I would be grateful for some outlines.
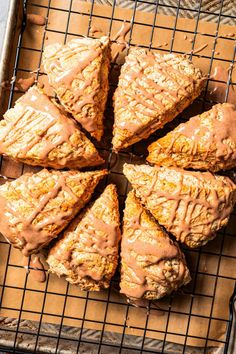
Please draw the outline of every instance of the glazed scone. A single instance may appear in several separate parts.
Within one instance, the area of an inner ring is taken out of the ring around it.
[[[121,247],[121,280],[120,284],[121,292],[130,298],[135,299],[145,298],[151,300],[159,299],[186,284],[191,280],[190,274],[186,264],[185,258],[178,245],[171,240],[167,234],[157,223],[147,210],[140,203],[132,190],[127,197],[124,213],[122,238]]]
[[[47,261],[50,267],[50,272],[55,273],[59,276],[65,276],[68,282],[79,285],[82,290],[97,291],[109,287],[110,281],[116,269],[118,260],[118,245],[120,238],[120,228],[118,198],[115,185],[108,185],[99,198],[80,215],[75,220],[64,233],[62,237],[54,246],[49,253]]]
[[[79,129],[73,121],[69,118],[40,90],[35,85],[26,92],[19,100],[17,100],[15,106],[7,111],[4,116],[4,120],[0,120],[0,153],[6,155],[15,160],[32,165],[36,165],[46,167],[52,167],[57,169],[68,168],[75,168],[79,169],[85,167],[98,165],[104,163],[103,159],[99,156],[98,152],[94,146],[89,140]]]
[[[153,215],[159,223],[175,236],[177,240],[187,245],[192,248],[202,246],[215,237],[216,231],[226,225],[228,221],[236,200],[236,186],[228,177],[215,175],[209,172],[197,172],[187,171],[177,168],[157,167],[153,167],[146,165],[130,165],[126,164],[124,167],[124,173],[134,188],[136,195]]]
[[[142,48],[133,48],[127,57],[125,63],[122,67],[118,85],[114,95],[114,110],[115,118],[113,132],[113,149],[117,151],[148,137],[158,129],[162,128],[166,123],[172,120],[190,104],[200,93],[204,84],[204,80],[200,70],[194,67],[191,61],[182,55],[153,53]]]
[[[5,238],[15,247],[21,250],[24,255],[28,256],[33,253],[37,253],[39,249],[45,246],[62,231],[79,211],[89,200],[98,182],[107,174],[106,170],[90,172],[66,171],[49,171],[44,169],[37,173],[27,173],[12,182],[7,182],[0,187],[0,204],[1,208],[0,231]]]
[[[104,36],[99,39],[89,38],[79,38],[70,40],[67,44],[63,45],[57,43],[46,47],[43,56],[44,71],[48,74],[50,84],[52,85],[61,103],[67,111],[71,113],[76,120],[97,140],[101,140],[103,133],[103,118],[109,86],[108,81],[108,76],[111,58],[110,49],[110,45],[108,37]]]
[[[204,170],[208,170],[214,172],[224,169],[230,169],[236,167],[236,110],[234,105],[227,103],[214,105],[212,109],[202,114],[191,118],[188,122],[180,124],[179,126],[165,136],[159,139],[148,147],[149,153],[147,160],[151,163],[164,166],[175,166],[183,168],[190,168]]]

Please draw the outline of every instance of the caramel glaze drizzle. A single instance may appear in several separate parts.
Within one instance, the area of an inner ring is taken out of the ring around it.
[[[202,143],[202,137],[207,136],[206,143],[206,151],[203,157],[204,160],[206,160],[211,150],[215,147],[216,153],[216,158],[221,161],[225,161],[229,160],[236,161],[236,113],[235,106],[231,104],[219,104],[214,106],[209,112],[212,118],[212,126],[209,128],[208,126],[201,123],[201,114],[192,118],[187,122],[179,125],[173,133],[173,138],[169,146],[165,149],[165,153],[169,154],[173,149],[176,141],[181,135],[191,140],[192,147],[188,155],[191,159],[193,161],[198,150],[198,146]],[[161,146],[157,150],[161,153]],[[229,138],[233,144],[228,142]]]
[[[50,82],[55,88],[60,90],[60,97],[62,97],[66,94],[67,90],[73,90],[73,97],[70,97],[66,105],[72,113],[76,114],[81,113],[83,117],[80,122],[87,131],[92,132],[96,131],[97,125],[93,118],[88,111],[88,104],[96,104],[94,98],[99,89],[99,84],[89,93],[85,93],[99,73],[99,68],[89,73],[89,77],[85,78],[83,74],[84,69],[89,66],[92,62],[102,54],[102,43],[100,42],[89,49],[84,45],[84,52],[86,49],[86,57],[81,53],[81,58],[78,57],[76,65],[66,71],[62,68],[60,59],[55,59],[48,64],[44,64],[45,68],[47,72],[55,72],[56,77],[53,82],[49,79]],[[67,55],[71,57],[78,54],[78,46],[73,49],[71,46]],[[73,82],[77,79],[83,81],[83,85],[81,87],[73,86]],[[61,91],[62,87],[64,91]]]
[[[16,82],[16,86],[21,90],[25,92],[26,91],[34,84],[36,79],[35,80],[35,76],[30,76],[32,77],[25,78],[21,78]]]
[[[151,52],[146,52],[145,54],[141,54],[141,58],[137,57],[133,59],[130,54],[126,59],[125,68],[121,71],[120,80],[125,80],[123,81],[132,85],[134,81],[136,88],[135,92],[131,92],[131,90],[125,90],[125,94],[119,95],[121,101],[120,103],[124,109],[128,108],[137,121],[115,122],[115,126],[121,129],[125,129],[133,133],[138,133],[141,124],[143,125],[142,120],[137,113],[140,109],[136,106],[140,105],[143,106],[143,113],[147,116],[155,118],[157,116],[157,112],[165,109],[166,104],[163,101],[163,99],[169,101],[173,104],[176,104],[178,99],[179,93],[182,92],[186,97],[188,94],[187,87],[195,83],[195,81],[190,77],[180,72],[172,66],[166,64],[163,59],[160,59]],[[164,78],[166,78],[176,85],[177,85],[177,89],[171,89],[169,84],[168,89],[157,83],[152,79],[148,78],[146,72],[150,67],[154,67],[156,72]],[[146,85],[153,89],[154,93],[148,92],[145,87]],[[172,74],[176,74],[179,78],[179,82],[173,78]],[[160,127],[163,125],[159,120],[156,125]],[[157,94],[162,94],[161,99],[156,97]],[[184,79],[188,84],[183,85],[182,80]],[[146,83],[144,87],[142,81]],[[116,106],[114,111],[117,111]],[[132,106],[130,102],[134,103]]]
[[[105,275],[103,270],[99,272],[95,269],[89,267],[89,261],[78,264],[76,254],[81,252],[91,254],[98,254],[102,257],[108,257],[117,254],[118,250],[119,232],[119,225],[115,224],[108,224],[102,220],[103,216],[97,218],[91,210],[90,210],[80,222],[76,229],[73,231],[76,235],[76,239],[79,238],[67,252],[64,247],[59,246],[53,256],[62,263],[63,261],[68,269],[76,269],[76,275],[81,278],[89,277],[95,281],[101,281]],[[107,196],[101,206],[101,210],[106,210],[109,203],[110,203]],[[80,251],[76,251],[77,248],[81,249]],[[100,231],[103,235],[99,234]],[[98,234],[95,232],[98,231]]]
[[[105,34],[102,29],[102,28],[95,25],[92,25],[90,28],[90,33],[93,35],[97,33],[99,33],[103,35],[105,35]]]
[[[227,85],[228,80],[231,79],[233,70],[234,69],[233,65],[230,65],[228,69],[226,69],[221,66],[216,66],[213,75],[209,78],[216,80],[211,82],[212,90],[210,91],[211,99],[212,99],[217,102],[224,102],[226,97],[226,93]],[[230,103],[234,104],[236,101],[236,89],[234,85],[230,84],[228,89],[228,93],[227,102]],[[224,81],[222,82],[217,82],[219,81]]]
[[[22,263],[28,274],[29,272],[37,282],[45,282],[46,278],[45,268],[38,255],[32,255],[28,257],[24,256],[23,257]]]
[[[60,112],[60,111],[50,100],[46,95],[42,93],[35,87],[33,87],[15,104],[23,107],[23,112],[15,119],[7,123],[7,124],[3,129],[3,133],[0,138],[0,153],[5,153],[9,147],[22,140],[22,135],[26,136],[27,134],[36,130],[40,127],[40,132],[36,134],[30,134],[28,139],[21,148],[17,155],[18,158],[26,158],[28,152],[46,136],[52,138],[41,145],[38,154],[40,159],[44,161],[52,150],[67,142],[71,144],[70,138],[74,133],[76,128],[74,123]],[[55,135],[59,136],[55,139]]]
[[[43,211],[48,202],[56,197],[61,190],[69,194],[71,198],[77,200],[78,198],[66,184],[65,177],[54,171],[54,175],[59,175],[54,185],[50,191],[42,196],[37,202],[37,204],[30,203],[26,195],[22,194],[21,197],[25,203],[31,206],[32,210],[31,214],[27,217],[20,216],[18,209],[14,209],[14,205],[11,205],[4,197],[0,196],[0,202],[1,210],[3,210],[3,214],[0,220],[0,232],[10,241],[15,238],[15,234],[17,231],[17,237],[20,242],[20,248],[24,256],[28,257],[31,253],[35,253],[41,248],[50,242],[55,235],[45,230],[46,226],[55,224],[59,227],[65,224],[65,220],[70,219],[72,213],[71,210],[60,212],[56,215],[49,216],[45,217],[43,221],[36,222],[37,216]],[[32,174],[26,174],[21,177],[21,181],[24,185],[28,185],[28,178]],[[10,219],[9,216],[14,216],[15,218],[14,224]],[[15,229],[20,225],[20,231]],[[29,191],[29,189],[25,188],[25,191]]]
[[[122,247],[121,256],[124,263],[128,266],[132,277],[130,282],[136,286],[126,286],[124,282],[121,283],[121,292],[132,298],[141,298],[148,291],[155,291],[147,282],[147,277],[151,278],[164,286],[169,283],[173,287],[173,282],[169,281],[163,272],[165,269],[165,261],[173,259],[179,259],[179,270],[174,282],[181,282],[185,273],[185,267],[178,247],[168,237],[164,235],[161,237],[155,237],[151,231],[155,232],[160,232],[156,226],[152,229],[142,226],[141,219],[143,211],[141,208],[138,212],[137,216],[133,217],[129,222],[124,224],[124,233],[122,237]],[[159,266],[155,270],[155,275],[147,272],[148,267],[147,265],[142,267],[137,263],[137,256],[141,256],[146,259],[146,263],[149,265],[155,265]],[[125,232],[132,230],[132,234],[127,237]],[[140,239],[146,235],[146,241]],[[140,233],[136,233],[136,230],[140,230]]]
[[[125,39],[126,36],[129,32],[131,28],[131,24],[124,21],[122,24],[121,28],[118,31],[114,36],[112,40],[114,42],[113,44],[113,48],[115,44],[117,44],[118,48],[114,53],[112,57],[113,64],[114,63],[116,63],[116,61],[120,53],[124,51],[127,46],[127,42]]]
[[[143,196],[146,203],[150,196],[155,196],[156,202],[158,206],[164,205],[168,201],[173,201],[173,203],[170,215],[167,221],[163,224],[168,231],[172,232],[179,241],[184,242],[188,236],[195,233],[204,235],[208,237],[214,234],[212,230],[212,225],[216,224],[219,220],[223,220],[229,216],[232,208],[230,201],[230,186],[233,190],[236,188],[234,184],[229,178],[225,177],[226,182],[221,181],[222,190],[224,187],[224,192],[221,197],[217,192],[217,188],[213,188],[216,184],[217,180],[216,176],[208,172],[189,172],[176,168],[174,169],[175,177],[174,182],[176,183],[175,190],[171,192],[164,190],[164,188],[156,189],[156,184],[159,178],[159,170],[155,171],[150,188]],[[184,179],[188,177],[195,180],[194,187],[190,196],[190,191],[184,192]],[[207,216],[204,222],[198,223],[193,216],[193,214],[198,205],[201,209],[198,214],[202,213]],[[202,189],[206,183],[212,184],[212,186],[206,194],[206,196],[202,197]],[[181,206],[181,213],[178,211]]]
[[[129,32],[131,28],[131,24],[124,21],[122,24],[121,28],[119,30],[115,35],[113,39],[115,41],[120,44],[122,44],[126,46],[127,43],[126,42],[125,38],[128,33]]]
[[[200,52],[205,49],[208,45],[209,44],[205,44],[195,49],[192,49],[189,54],[196,54]]]
[[[41,15],[37,14],[29,13],[31,14],[27,14],[27,22],[31,24],[39,25],[40,26],[44,26],[46,23],[46,18]]]
[[[120,53],[124,51],[127,46],[127,42],[125,39],[126,35],[127,35],[131,28],[131,24],[124,21],[122,24],[121,28],[119,29],[112,39],[113,44],[112,42],[111,48],[113,49],[112,60],[113,63],[116,63],[118,57]],[[99,33],[104,36],[105,34],[101,28],[96,26],[97,25],[92,25],[90,29],[91,34],[93,35],[97,33]]]

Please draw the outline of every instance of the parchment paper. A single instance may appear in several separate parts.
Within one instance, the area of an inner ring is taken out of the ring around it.
[[[0,284],[3,284],[6,270],[5,288],[2,297],[2,307],[0,315],[7,318],[19,318],[19,308],[22,308],[21,319],[56,324],[66,326],[80,327],[82,323],[85,328],[122,333],[125,324],[125,335],[143,336],[146,320],[147,324],[146,337],[184,345],[186,331],[188,334],[187,345],[202,347],[207,343],[205,339],[208,335],[207,347],[221,345],[215,340],[225,340],[225,334],[229,313],[228,308],[229,300],[234,288],[236,276],[236,250],[235,226],[236,216],[233,215],[229,224],[223,241],[223,231],[200,252],[187,250],[186,255],[193,279],[196,277],[196,288],[193,287],[194,282],[172,297],[167,297],[155,303],[149,310],[147,319],[147,308],[143,307],[124,306],[127,300],[116,291],[92,292],[88,293],[80,291],[78,287],[68,285],[65,280],[50,274],[47,282],[41,284],[34,281],[30,274],[26,279],[26,271],[21,266],[21,256],[19,251],[12,248],[1,238],[0,249]],[[69,1],[59,0],[52,0],[48,18],[49,22],[45,34],[45,28],[34,25],[28,26],[24,35],[16,79],[32,76],[29,72],[36,70],[40,64],[41,50],[45,35],[45,45],[56,42],[64,43],[65,37],[64,32],[67,26],[68,13],[60,10],[69,8]],[[189,41],[195,36],[187,31],[192,32],[196,29],[196,20],[177,18],[176,27],[178,31],[173,32],[176,17],[157,15],[152,44],[156,51],[170,50],[172,37],[174,34],[173,51],[185,53],[191,51],[193,44]],[[110,29],[110,19],[113,7],[94,4],[91,26],[99,27],[107,34],[111,29],[111,39],[120,28],[123,20],[131,21],[133,10],[115,8],[112,27]],[[207,37],[206,33],[214,35],[217,28],[216,23],[202,22],[200,18],[197,31],[205,34],[197,34],[195,40],[196,49],[207,43],[209,45],[196,56],[193,56],[193,61],[206,75],[209,71],[210,59],[204,56],[211,57],[215,42],[215,36]],[[67,41],[77,35],[87,35],[90,18],[91,4],[74,0],[70,16]],[[140,12],[135,13],[131,44],[149,46],[152,28],[155,14]],[[112,155],[111,172],[107,182],[115,182],[118,186],[121,204],[124,200],[127,182],[124,177],[116,173],[122,171],[123,162],[131,162],[146,161],[142,158],[120,153],[117,159]],[[211,74],[218,64],[227,69],[233,57],[235,40],[219,38],[214,51],[218,53],[212,61]],[[10,178],[17,178],[24,172],[38,169],[22,165],[3,157],[1,173]],[[188,118],[207,107],[207,104],[198,101],[184,112],[183,117]],[[28,13],[39,13],[47,17],[47,9],[43,7],[28,6]],[[219,25],[219,36],[236,31],[236,27]],[[137,155],[145,151],[147,143],[135,144],[133,153]],[[111,102],[109,101],[106,115],[107,126],[111,126]],[[115,87],[118,72],[114,70],[111,74],[111,89]],[[48,93],[52,93],[48,87],[46,76],[40,75],[39,82],[44,83]],[[109,147],[110,138],[106,132],[102,147]],[[48,0],[34,0],[35,4],[48,5]],[[14,101],[20,96],[21,92],[15,92]],[[231,80],[235,81],[236,75],[234,71]],[[105,156],[107,151],[100,149]],[[119,60],[123,60],[124,52]],[[68,297],[64,297],[67,289]],[[44,72],[41,66],[39,72]],[[3,321],[3,327],[8,325]],[[176,310],[182,314],[175,314]],[[165,29],[157,27],[162,25]],[[219,276],[216,283],[217,272]],[[109,304],[105,301],[109,298]],[[100,18],[101,15],[107,18]]]

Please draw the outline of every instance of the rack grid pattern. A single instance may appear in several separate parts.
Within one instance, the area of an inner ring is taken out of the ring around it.
[[[84,348],[91,348],[91,353],[175,353],[169,346],[170,336],[178,336],[178,353],[189,353],[189,339],[202,340],[203,345],[196,353],[208,353],[209,346],[222,346],[224,353],[227,353],[232,325],[234,299],[236,292],[235,281],[236,277],[235,270],[226,274],[222,271],[222,264],[228,262],[228,268],[236,268],[236,253],[231,245],[235,240],[233,226],[221,230],[216,240],[208,246],[195,250],[184,249],[191,268],[192,282],[180,295],[186,298],[186,311],[179,310],[175,305],[176,294],[171,295],[158,305],[154,302],[140,305],[137,311],[142,311],[142,320],[137,324],[129,322],[132,313],[137,309],[114,291],[118,288],[118,275],[116,275],[109,290],[102,295],[78,291],[64,282],[63,291],[57,289],[55,280],[50,273],[45,283],[37,288],[29,280],[29,274],[25,274],[24,281],[18,284],[10,282],[13,273],[25,271],[22,267],[13,260],[15,250],[1,237],[0,246],[4,252],[5,272],[0,283],[1,291],[0,308],[2,312],[17,313],[17,319],[12,327],[0,324],[0,333],[9,333],[10,345],[0,346],[0,350],[13,353],[38,352],[42,350],[41,341],[49,340],[52,346],[51,353],[61,353],[61,343],[68,343],[71,353],[86,352]],[[65,3],[51,0],[23,0],[24,13],[21,31],[18,38],[12,77],[31,72],[35,67],[26,68],[20,66],[20,57],[28,52],[36,52],[38,56],[37,78],[42,78],[41,66],[42,54],[48,35],[52,34],[64,36],[64,43],[72,36],[80,36],[80,34],[71,32],[70,23],[74,15],[78,14],[87,18],[87,36],[91,35],[90,30],[94,17],[106,21],[108,33],[110,36],[114,21],[122,23],[122,19],[116,17],[116,0],[114,0],[108,16],[95,12],[95,0],[91,1],[90,12],[77,12],[74,5],[78,0],[69,0]],[[196,6],[186,9],[181,6],[181,0],[176,1],[176,5],[165,5],[165,1],[154,1],[153,24],[141,22],[135,18],[140,6],[151,1],[135,0],[129,2],[132,9],[131,31],[128,35],[128,47],[137,44],[132,41],[135,26],[149,27],[150,39],[149,44],[141,46],[162,52],[171,52],[184,53],[175,49],[175,38],[178,32],[192,36],[190,58],[200,57],[194,51],[199,30],[199,25],[204,11],[201,11],[201,0],[196,11]],[[143,158],[142,144],[138,144],[116,156],[109,145],[110,137],[109,134],[98,148],[106,158],[110,173],[105,182],[117,182],[121,206],[121,210],[129,186],[122,173],[122,162],[136,162]],[[41,48],[25,47],[24,38],[26,23],[26,12],[30,6],[31,11],[41,9],[49,20],[51,12],[62,12],[66,19],[64,31],[50,27],[50,21],[46,22]],[[224,15],[224,1],[222,0],[218,12],[208,12],[215,20],[215,33],[204,33],[205,37],[213,41],[211,55],[201,55],[202,59],[208,61],[209,72],[205,90],[195,104],[200,112],[204,111],[212,102],[207,95],[208,84],[213,80],[211,76],[213,64],[216,57],[216,51],[222,17],[229,17],[231,21],[236,20],[234,16]],[[224,282],[230,282],[233,291],[224,302],[224,315],[215,315],[214,310],[218,288],[224,286]],[[176,16],[171,25],[159,25],[156,20],[161,7],[169,7],[175,11]],[[171,38],[168,48],[155,46],[153,39],[157,29],[171,31]],[[194,30],[178,28],[178,20],[186,10],[192,12],[195,23]],[[224,324],[225,334],[222,340],[211,338],[212,325],[219,322]],[[207,304],[209,310],[207,316],[195,311],[195,298],[199,298]],[[192,324],[197,322],[206,326],[206,336],[196,336],[192,334]],[[12,82],[7,103],[9,109],[21,92],[15,90],[15,82]],[[123,315],[123,323],[115,322],[110,315],[113,307],[119,308]],[[179,321],[184,321],[184,328],[181,332],[171,324],[173,315],[179,316]],[[50,312],[50,303],[56,297],[61,306],[60,314]],[[70,321],[77,322],[78,331],[68,337],[64,326],[69,327]],[[141,334],[136,344],[129,343],[130,328]],[[235,60],[235,47],[231,58],[217,59],[228,64],[232,73]],[[4,294],[9,300],[12,293],[19,293],[19,302],[13,305],[4,300]],[[7,168],[3,158],[0,172],[8,178],[15,178]],[[162,328],[155,328],[153,318],[156,314],[164,318]],[[214,269],[205,269],[202,265],[207,258],[214,258]],[[72,315],[73,311],[69,311],[70,303],[81,306],[80,314]],[[33,315],[35,328],[24,328],[24,319],[30,319]],[[29,297],[34,301],[40,301],[39,311],[27,305]],[[44,322],[56,323],[55,332],[45,331]],[[120,334],[114,341],[109,340],[107,327]],[[150,346],[150,338],[157,332],[160,339],[154,348]],[[22,349],[20,344],[25,335],[31,338],[29,347]],[[235,85],[229,74],[225,98],[227,102],[230,85]],[[17,169],[19,175],[27,170],[27,166],[21,165]],[[87,328],[96,328],[96,335],[89,336]],[[227,41],[234,41],[234,39],[221,34],[220,39]],[[202,289],[199,285],[202,281],[209,282],[210,285]],[[87,314],[92,312],[90,307],[94,307],[94,317],[88,318]],[[112,106],[108,104],[107,115],[111,113]],[[102,312],[96,317],[96,306]],[[182,115],[174,124],[186,118]],[[115,87],[115,83],[111,83],[111,92]],[[234,225],[236,218],[234,212],[232,217]],[[229,312],[228,317],[228,302],[230,295]],[[154,134],[155,139],[159,134]]]

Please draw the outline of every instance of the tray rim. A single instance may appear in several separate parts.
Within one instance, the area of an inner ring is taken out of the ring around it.
[[[10,41],[16,36],[18,36],[17,41],[17,46],[16,51],[14,54],[14,58],[17,59],[17,53],[20,49],[20,45],[24,31],[26,26],[27,0],[9,0],[9,4],[8,15],[6,22],[3,44],[1,49],[0,58],[0,82],[6,81],[7,75],[7,67],[10,53],[14,43]],[[229,316],[226,331],[226,336],[223,353],[227,354],[233,353],[236,348],[236,280],[234,290],[230,298],[229,303]],[[1,344],[0,340],[0,354],[2,350],[4,352],[24,353],[26,352],[24,348],[13,348],[6,345]],[[18,8],[20,11],[22,6],[22,19],[19,32],[17,34],[17,23],[19,20],[19,13],[17,13]],[[4,98],[4,91],[0,84],[0,105]],[[141,336],[128,335],[129,337],[144,338]],[[188,354],[188,348],[194,348],[196,347],[186,345],[187,352]],[[83,328],[83,332],[89,332],[92,330]],[[10,94],[9,99],[9,105],[12,99],[12,94]],[[53,324],[49,324],[55,328],[59,325]],[[98,333],[102,332],[99,330],[94,330],[94,332]],[[72,328],[76,328],[80,331],[80,327],[71,327]],[[39,349],[38,353],[45,353]],[[136,350],[132,349],[132,353],[136,353]],[[113,333],[116,334],[119,338],[119,333]],[[105,331],[105,333],[109,334],[109,331]],[[137,353],[140,353],[139,349],[137,349]],[[159,340],[153,339],[154,342]],[[61,327],[69,327],[64,325]],[[107,344],[108,349],[110,344]],[[179,347],[183,345],[178,344]],[[27,350],[30,354],[32,352]],[[0,320],[2,318],[0,315]]]

